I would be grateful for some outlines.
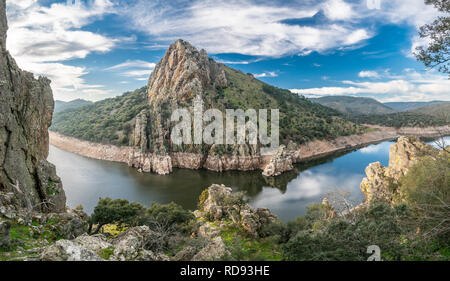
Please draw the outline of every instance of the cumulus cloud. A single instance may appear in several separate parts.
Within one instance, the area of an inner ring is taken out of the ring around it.
[[[275,72],[271,71],[267,72],[265,72],[258,74],[254,74],[254,77],[258,78],[271,77],[276,77],[279,75]]]
[[[153,70],[156,65],[155,63],[139,60],[134,60],[132,61],[128,60],[128,61],[109,67],[104,70],[115,71],[124,71],[120,73],[123,76],[135,78],[136,80],[141,81],[148,79],[149,76]]]
[[[412,101],[449,100],[448,90],[450,87],[450,80],[445,76],[432,73],[420,73],[406,69],[402,75],[395,75],[396,79],[377,82],[341,81],[344,86],[323,87],[303,89],[291,89],[291,92],[311,97],[337,95],[364,96],[372,97],[384,102],[393,101],[403,101],[407,100]]]
[[[133,5],[129,5],[122,10],[123,15],[129,19],[133,28],[143,31],[161,41],[172,41],[181,37],[211,53],[238,53],[248,55],[277,57],[288,54],[309,54],[313,51],[321,52],[340,47],[353,45],[371,37],[371,33],[367,30],[349,25],[342,25],[334,23],[327,23],[316,26],[307,26],[293,25],[283,22],[290,19],[311,18],[324,8],[331,11],[327,15],[334,19],[346,19],[352,15],[350,6],[341,1],[330,1],[330,6],[323,6],[323,1],[316,4],[307,1],[302,4],[292,3],[288,6],[267,2],[262,4],[251,1],[223,1],[198,0],[191,3],[186,1],[154,1],[148,4],[148,1],[138,0]],[[331,12],[333,6],[339,6],[338,10]]]
[[[379,76],[379,74],[375,71],[363,71],[359,72],[358,76],[362,78],[378,78]]]
[[[20,67],[36,74],[48,76],[52,81],[52,88],[56,98],[66,100],[70,97],[76,97],[77,93],[92,97],[95,92],[89,89],[96,88],[95,93],[100,94],[110,93],[109,91],[97,89],[101,86],[87,84],[82,77],[89,72],[83,67],[75,67],[61,63],[68,60],[84,58],[92,52],[108,52],[116,45],[116,40],[88,31],[80,30],[85,26],[104,15],[112,12],[113,4],[108,0],[98,0],[90,1],[89,4],[68,5],[64,2],[51,4],[49,7],[41,6],[37,0],[16,0],[7,2],[7,12],[9,29],[8,34],[7,46]]]

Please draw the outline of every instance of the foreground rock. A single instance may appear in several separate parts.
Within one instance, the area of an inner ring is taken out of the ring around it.
[[[99,261],[103,260],[120,261],[168,261],[169,259],[164,253],[155,253],[147,248],[148,244],[152,238],[152,231],[146,226],[140,226],[134,227],[122,233],[115,239],[108,241],[105,236],[100,234],[90,236],[86,234],[80,236],[73,240],[60,240],[53,244],[43,249],[39,259],[45,261]]]
[[[35,79],[32,73],[21,70],[6,49],[6,41],[7,27],[5,7],[5,0],[0,0],[0,41],[1,48],[0,61],[0,189],[1,197],[20,204],[14,205],[16,209],[20,209],[47,212],[65,212],[65,196],[60,179],[56,176],[55,167],[46,161],[48,154],[49,144],[48,129],[51,124],[54,103],[49,79],[41,77]],[[0,208],[3,215],[9,215],[11,211],[2,198]]]
[[[395,144],[390,147],[389,160],[389,165],[386,167],[382,166],[380,162],[371,163],[365,170],[367,177],[363,179],[360,186],[362,191],[366,197],[366,202],[369,202],[375,199],[383,199],[392,202],[398,194],[398,191],[393,187],[398,186],[398,182],[401,176],[405,175],[410,167],[415,164],[418,159],[426,154],[429,154],[437,151],[437,150],[414,137],[400,137]]]
[[[206,199],[202,202],[200,202],[202,208],[194,213],[199,218],[204,218],[206,219],[200,227],[198,234],[201,236],[210,238],[218,235],[219,231],[218,227],[213,226],[229,221],[240,226],[251,235],[257,237],[259,236],[259,232],[263,226],[277,221],[279,219],[267,209],[260,208],[255,209],[243,201],[242,195],[236,194],[232,194],[232,189],[223,185],[214,184],[204,191],[203,195]],[[209,223],[213,220],[214,224]]]

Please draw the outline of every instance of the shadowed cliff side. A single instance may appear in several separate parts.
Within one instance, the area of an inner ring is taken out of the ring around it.
[[[64,212],[66,200],[60,179],[56,174],[55,167],[47,161],[49,145],[48,128],[51,124],[54,103],[49,79],[42,77],[35,79],[32,73],[21,70],[6,49],[7,26],[5,0],[0,0],[0,35],[1,43],[0,66],[0,211],[4,215],[24,208],[28,210],[50,212]],[[9,208],[16,208],[16,210],[9,210]]]

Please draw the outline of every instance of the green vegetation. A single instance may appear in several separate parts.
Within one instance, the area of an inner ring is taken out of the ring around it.
[[[394,113],[395,110],[371,98],[360,97],[340,96],[328,96],[325,97],[310,99],[312,101],[334,109],[344,114],[356,115],[363,114],[371,115],[372,114],[383,114]]]
[[[130,92],[117,97],[103,100],[90,105],[66,110],[61,112],[55,112],[53,119],[53,125],[49,128],[53,131],[66,135],[93,142],[120,145],[128,145],[134,126],[134,119],[137,114],[147,107],[147,102],[146,87]]]
[[[443,102],[441,103],[433,104],[421,107],[411,110],[411,112],[425,114],[437,117],[438,118],[446,118],[449,122],[450,120],[450,102]]]
[[[389,114],[375,115],[357,115],[349,116],[349,119],[359,124],[371,124],[398,128],[403,127],[417,127],[440,126],[446,125],[449,123],[446,118],[436,117],[419,113],[412,112],[406,111],[408,112],[401,112]]]
[[[342,216],[335,216],[327,209],[327,205],[315,204],[310,207],[306,216],[297,218],[294,222],[274,228],[271,233],[278,233],[283,251],[283,260],[365,260],[369,257],[366,252],[368,245],[376,245],[380,247],[382,260],[450,260],[450,225],[449,221],[450,213],[449,205],[450,201],[450,154],[442,151],[440,155],[426,156],[416,163],[401,180],[398,187],[402,198],[397,199],[394,206],[382,201],[373,202],[367,207],[349,212]]]
[[[340,113],[332,109],[310,101],[288,91],[271,86],[260,81],[251,76],[225,66],[228,83],[228,88],[209,89],[204,93],[205,108],[214,107],[225,112],[225,109],[280,109],[280,135],[282,142],[287,143],[291,140],[298,143],[303,143],[315,139],[329,139],[344,135],[356,134],[363,132],[364,128],[344,119]],[[145,87],[115,98],[103,100],[90,105],[55,113],[51,130],[73,137],[94,142],[118,145],[129,145],[134,127],[135,116],[149,106]],[[169,120],[171,112],[168,104],[162,104],[159,108],[165,120]]]
[[[56,100],[55,102],[54,113],[60,112],[65,110],[70,109],[78,108],[83,106],[92,104],[93,102],[81,99],[78,99],[74,100],[67,102]]]
[[[414,109],[425,106],[435,104],[441,103],[443,101],[432,101],[428,102],[392,102],[382,103],[385,105],[395,110],[401,111],[405,111]]]

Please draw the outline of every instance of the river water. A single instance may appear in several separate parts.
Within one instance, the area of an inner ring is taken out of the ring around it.
[[[390,145],[394,143],[387,141],[343,154],[330,156],[326,158],[296,165],[294,170],[275,178],[266,178],[261,175],[261,171],[247,172],[234,171],[219,173],[202,170],[175,169],[172,174],[163,176],[147,173],[140,173],[124,164],[86,158],[51,146],[48,160],[57,166],[57,174],[61,177],[67,198],[67,204],[72,208],[81,204],[89,215],[97,204],[99,198],[107,197],[127,199],[149,206],[152,202],[163,203],[168,203],[172,201],[192,210],[196,209],[198,198],[202,191],[213,183],[222,184],[231,187],[236,191],[245,191],[251,206],[268,208],[283,220],[287,221],[305,213],[306,208],[310,203],[319,202],[330,192],[341,190],[348,192],[355,203],[361,202],[364,197],[360,190],[360,183],[365,175],[364,170],[368,164],[379,161],[384,165],[388,164]],[[445,140],[450,144],[450,137]]]

